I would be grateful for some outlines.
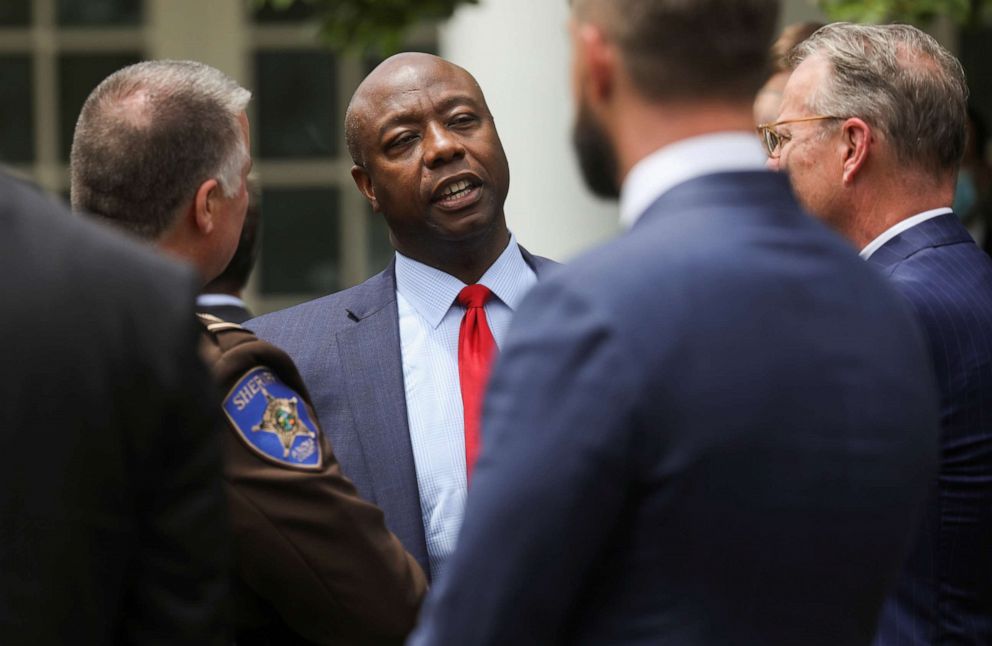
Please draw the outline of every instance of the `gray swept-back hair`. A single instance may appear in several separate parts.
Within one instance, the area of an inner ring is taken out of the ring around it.
[[[248,158],[239,119],[252,94],[222,72],[200,62],[162,60],[142,62],[119,70],[100,83],[87,98],[77,122],[70,156],[71,200],[74,208],[106,218],[142,237],[154,240],[169,228],[182,205],[192,199],[201,183],[215,177],[226,197],[235,196],[240,189],[241,172]]]
[[[653,100],[711,99],[750,102],[768,76],[769,66],[768,53],[773,37],[779,10],[779,0],[571,0],[572,13],[580,20],[595,22],[614,41],[621,52],[624,66],[638,91],[646,98]]]
[[[899,161],[912,168],[938,174],[956,171],[964,152],[968,90],[964,72],[958,60],[929,35],[910,25],[856,25],[848,23],[834,23],[823,27],[793,49],[789,61],[794,67],[809,57],[818,56],[828,61],[832,74],[806,100],[807,108],[816,114],[860,118],[881,132],[892,146]]]

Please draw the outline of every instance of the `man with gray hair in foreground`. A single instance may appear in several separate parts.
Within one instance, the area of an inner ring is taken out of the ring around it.
[[[296,367],[286,354],[235,324],[202,314],[204,351],[224,398],[222,407],[228,423],[224,439],[224,476],[235,545],[237,644],[400,642],[412,627],[426,583],[420,567],[385,527],[381,510],[359,498],[351,482],[343,475],[320,426]],[[75,133],[71,155],[72,205],[128,230],[198,269],[204,285],[223,271],[238,244],[248,204],[246,180],[251,166],[248,123],[245,111],[251,93],[214,68],[191,61],[151,61],[122,69],[101,82],[84,104]]]
[[[907,25],[864,26],[837,23],[823,28],[793,50],[794,71],[787,85],[778,122],[763,129],[771,166],[788,172],[798,197],[807,209],[846,236],[865,260],[886,275],[912,305],[925,329],[941,398],[941,462],[938,476],[933,481],[926,514],[898,584],[886,604],[880,621],[877,644],[992,644],[992,260],[981,251],[951,209],[959,164],[965,147],[967,86],[959,62],[926,33]]]

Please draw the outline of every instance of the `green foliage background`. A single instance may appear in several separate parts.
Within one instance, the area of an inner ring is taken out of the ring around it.
[[[992,22],[992,0],[819,0],[819,6],[831,20],[870,23],[898,22],[926,26],[939,16],[947,16],[957,24],[967,27],[975,27]]]
[[[408,30],[419,22],[450,18],[458,6],[473,4],[478,4],[479,0],[295,0],[313,7],[320,23],[322,40],[333,50],[341,52],[364,53],[387,55],[398,51]],[[294,0],[252,0],[256,6],[269,6],[277,10],[286,8],[293,4]]]
[[[399,50],[408,31],[419,22],[444,20],[451,17],[458,6],[478,4],[480,0],[248,0],[258,7],[269,6],[276,10],[284,9],[297,2],[311,6],[320,24],[321,38],[329,48],[339,52],[368,53],[387,55]],[[938,16],[947,16],[957,24],[967,27],[992,24],[992,0],[818,0],[818,4],[830,20],[867,23],[904,22],[926,27]],[[533,0],[537,2],[558,1],[562,0]]]

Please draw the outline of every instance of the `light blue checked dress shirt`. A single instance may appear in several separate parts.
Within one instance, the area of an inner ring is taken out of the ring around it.
[[[466,310],[454,300],[465,284],[455,277],[397,253],[395,268],[400,339],[409,427],[420,496],[422,517],[432,579],[437,581],[446,558],[453,551],[462,521],[466,494],[466,478],[463,412],[457,363],[459,327]],[[479,281],[494,293],[485,307],[486,318],[498,346],[502,345],[514,310],[536,280],[535,274],[525,261],[513,236],[508,246]]]

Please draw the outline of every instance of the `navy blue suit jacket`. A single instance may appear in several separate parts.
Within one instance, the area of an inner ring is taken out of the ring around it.
[[[992,644],[992,261],[975,243],[954,214],[933,218],[910,228],[886,243],[872,255],[869,262],[881,269],[912,304],[922,322],[930,347],[941,397],[941,459],[939,475],[931,494],[924,522],[894,594],[887,601],[880,623],[877,643],[887,645]]]
[[[906,302],[844,242],[800,211],[783,174],[746,172],[711,174],[681,184],[662,195],[629,232],[550,276],[535,287],[518,310],[488,390],[484,416],[484,450],[476,467],[458,547],[431,593],[413,644],[700,644],[837,646],[870,644],[886,590],[894,581],[936,464],[938,423],[935,388],[923,337]]]
[[[386,270],[355,287],[249,321],[246,326],[256,334],[286,351],[293,359],[310,392],[320,422],[345,473],[355,485],[360,495],[383,510],[387,526],[428,574],[429,569],[419,492],[409,432],[399,333],[394,264],[390,263]],[[553,261],[531,255],[521,247],[525,261],[540,276]]]

